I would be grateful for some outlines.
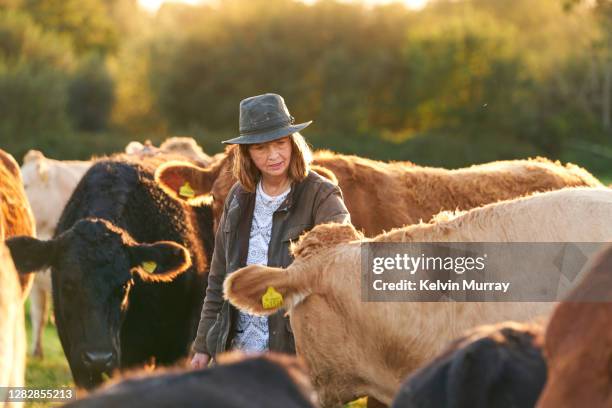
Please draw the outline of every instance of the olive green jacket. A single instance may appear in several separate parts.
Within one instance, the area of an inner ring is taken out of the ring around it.
[[[246,265],[251,225],[255,203],[255,193],[248,192],[237,182],[231,189],[225,202],[223,215],[215,237],[215,247],[208,279],[208,286],[196,338],[193,345],[193,351],[213,356],[226,350],[232,339],[237,311],[223,296],[223,281],[227,275]],[[350,223],[350,216],[343,200],[340,188],[311,170],[303,181],[293,184],[286,198],[273,215],[272,229],[268,252],[268,266],[279,267],[288,267],[293,260],[289,250],[290,241],[294,241],[304,232],[309,230],[318,224],[330,222]],[[295,353],[295,345],[289,321],[282,310],[268,317],[270,350],[288,353]]]

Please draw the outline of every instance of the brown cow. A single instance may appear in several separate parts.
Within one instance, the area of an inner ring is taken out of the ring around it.
[[[545,352],[548,362],[548,380],[537,406],[543,408],[612,407],[612,378],[611,374],[612,352],[612,331],[610,327],[610,319],[612,315],[612,253],[612,246],[608,246],[593,264],[589,273],[575,290],[568,296],[564,302],[558,305],[551,318],[545,336]]]
[[[35,236],[35,221],[26,195],[24,190],[19,167],[14,158],[9,154],[0,149],[0,202],[3,218],[0,220],[3,224],[5,238],[8,238],[19,235]],[[19,277],[22,288],[23,298],[27,297],[33,278],[33,274],[26,274]]]
[[[331,406],[366,394],[388,404],[399,389],[401,380],[438,354],[448,342],[474,326],[508,320],[523,321],[550,313],[554,303],[472,302],[362,302],[361,236],[351,225],[326,224],[317,226],[302,237],[293,251],[296,260],[287,268],[276,268],[259,265],[250,265],[229,275],[224,282],[225,295],[237,308],[263,316],[276,312],[280,306],[263,309],[262,297],[270,286],[281,294],[284,301],[280,303],[290,314],[297,352],[308,364],[314,384],[324,405]],[[612,239],[612,190],[605,188],[567,188],[485,206],[451,217],[447,214],[435,223],[413,225],[382,234],[366,241],[379,242],[605,242]]]
[[[20,286],[10,253],[3,240],[4,230],[4,222],[0,223],[0,387],[13,387],[24,386],[25,358],[26,341],[22,298]],[[5,403],[7,399],[7,388],[0,389],[0,407],[8,407],[13,405]],[[0,212],[0,221],[3,217]]]
[[[337,179],[354,225],[369,237],[393,228],[430,220],[432,216],[443,210],[465,210],[489,203],[521,196],[533,192],[559,189],[568,186],[582,186],[601,187],[601,183],[584,169],[569,163],[565,165],[542,158],[493,162],[455,170],[418,166],[408,162],[382,162],[355,156],[337,154],[327,151],[317,151],[314,155],[313,165],[331,171]],[[168,163],[157,170],[156,178],[165,191],[176,198],[186,198],[177,193],[187,180],[195,192],[192,200],[212,199],[216,227],[220,218],[225,198],[229,190],[236,180],[231,171],[235,147],[226,149],[226,156],[205,169],[182,163]]]

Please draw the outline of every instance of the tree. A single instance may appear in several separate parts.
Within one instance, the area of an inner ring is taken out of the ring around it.
[[[114,1],[92,0],[22,0],[21,10],[31,15],[35,22],[47,30],[51,30],[68,37],[72,43],[77,54],[85,54],[91,52],[95,52],[103,55],[116,52],[118,45],[118,33],[110,14],[110,6]]]
[[[85,131],[99,131],[107,128],[112,107],[114,100],[114,82],[105,66],[104,62],[100,56],[93,54],[82,60],[79,67],[70,79],[68,85],[68,111],[77,129]]]

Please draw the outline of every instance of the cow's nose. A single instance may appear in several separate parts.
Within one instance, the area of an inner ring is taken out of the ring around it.
[[[86,367],[100,371],[104,371],[112,368],[113,360],[113,352],[83,352],[82,357],[83,362]]]

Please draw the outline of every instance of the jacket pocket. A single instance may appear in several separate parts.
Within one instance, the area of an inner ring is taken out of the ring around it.
[[[221,321],[222,317],[222,310],[217,315],[216,319],[214,323],[209,330],[206,336],[206,346],[208,351],[211,356],[215,356],[217,349],[217,341],[220,334]]]

